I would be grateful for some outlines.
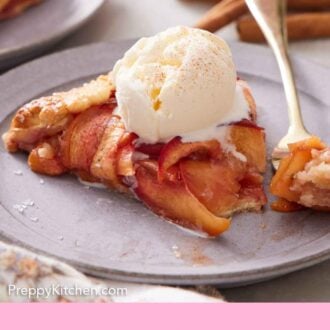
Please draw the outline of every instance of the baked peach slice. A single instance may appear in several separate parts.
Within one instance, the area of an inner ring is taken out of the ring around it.
[[[172,166],[178,163],[180,160],[193,154],[200,156],[207,156],[210,158],[217,158],[221,156],[221,151],[220,144],[217,140],[213,140],[202,142],[196,142],[182,143],[180,137],[176,137],[169,142],[162,148],[158,161],[159,167],[158,177],[161,181],[165,176],[166,171]]]
[[[92,108],[76,116],[64,133],[62,137],[61,152],[63,163],[66,167],[72,170],[83,170],[89,173],[94,156],[97,151],[106,128],[112,116],[112,109],[107,106]]]
[[[115,116],[112,116],[105,130],[97,150],[95,154],[92,162],[90,171],[93,176],[99,179],[110,187],[119,189],[120,190],[125,189],[120,180],[117,174],[117,159],[118,153],[120,149],[120,143],[122,139],[126,139],[126,132],[124,126],[119,117]]]
[[[262,176],[255,172],[250,173],[246,163],[240,161],[231,156],[227,155],[222,160],[184,160],[180,161],[181,175],[189,191],[210,211],[214,214],[225,217],[230,216],[233,212],[245,209],[261,209],[267,200],[262,188]]]
[[[64,172],[68,169],[72,171],[78,171],[89,173],[91,164],[100,142],[106,127],[112,115],[112,109],[107,106],[92,108],[77,116],[72,120],[62,136],[57,135],[51,138],[44,139],[44,142],[38,144],[30,153],[28,162],[31,168],[37,172],[50,175],[58,175]]]
[[[119,144],[118,151],[116,158],[117,159],[116,168],[117,175],[125,177],[125,176],[129,177],[134,175],[135,173],[133,156],[135,151],[134,142],[137,138],[137,136],[133,133],[126,133],[122,138]]]
[[[206,233],[211,236],[216,236],[227,230],[230,225],[230,220],[225,218],[218,217],[211,213],[187,188],[183,180],[178,180],[174,182],[165,178],[161,181],[158,180],[157,174],[158,164],[154,161],[149,160],[140,162],[136,169],[136,174],[137,186],[134,190],[138,198],[150,208],[155,213],[181,226]]]
[[[263,173],[266,169],[266,154],[265,133],[263,129],[249,121],[245,120],[238,123],[232,124],[230,134],[232,143],[235,145],[237,151],[241,153],[246,157],[248,162],[251,166],[255,166],[259,172]]]
[[[149,156],[149,158],[154,159],[158,159],[161,153],[161,152],[165,145],[165,143],[147,144],[143,143],[135,146],[135,151]]]
[[[271,208],[275,211],[288,213],[289,212],[294,212],[299,211],[304,209],[305,208],[301,205],[295,202],[291,202],[283,198],[279,198],[271,204]]]

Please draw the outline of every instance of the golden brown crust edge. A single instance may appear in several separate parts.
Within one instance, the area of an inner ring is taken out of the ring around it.
[[[74,88],[66,92],[55,93],[50,96],[40,98],[27,103],[18,110],[12,120],[9,131],[2,136],[6,149],[11,152],[16,152],[18,149],[26,149],[25,145],[33,144],[43,135],[51,136],[63,131],[70,121],[70,115],[80,113],[94,106],[105,104],[109,99],[114,90],[113,84],[109,75],[103,75],[80,87]],[[25,146],[23,148],[19,145]]]

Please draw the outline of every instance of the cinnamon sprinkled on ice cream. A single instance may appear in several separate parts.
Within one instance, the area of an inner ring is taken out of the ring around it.
[[[248,112],[247,107],[235,116],[229,115],[233,110],[237,93],[236,78],[236,72],[229,47],[224,40],[206,31],[185,27],[174,27],[149,38],[141,38],[114,67],[113,76],[118,104],[118,113],[122,118],[128,131],[135,132],[144,142],[153,143],[169,140],[175,136],[183,135],[199,131],[223,122],[227,118],[242,119]]]

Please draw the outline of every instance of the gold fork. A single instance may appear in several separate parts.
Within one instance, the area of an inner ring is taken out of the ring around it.
[[[286,10],[286,0],[245,0],[247,5],[262,31],[265,37],[273,51],[279,66],[287,102],[289,119],[289,127],[288,132],[279,142],[272,152],[272,161],[273,167],[277,170],[281,159],[289,153],[288,144],[296,142],[311,137],[311,135],[307,130],[304,125],[297,91],[292,69],[291,63],[288,52],[287,31],[285,20]]]

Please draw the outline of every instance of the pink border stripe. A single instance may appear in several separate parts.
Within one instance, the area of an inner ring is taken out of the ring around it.
[[[328,315],[330,304],[24,304],[0,304],[1,329],[40,329],[44,330],[79,329],[97,330],[108,329],[148,329],[157,330],[196,329],[200,330],[207,329],[238,329],[242,330],[249,329],[276,330],[313,329],[329,329]]]

